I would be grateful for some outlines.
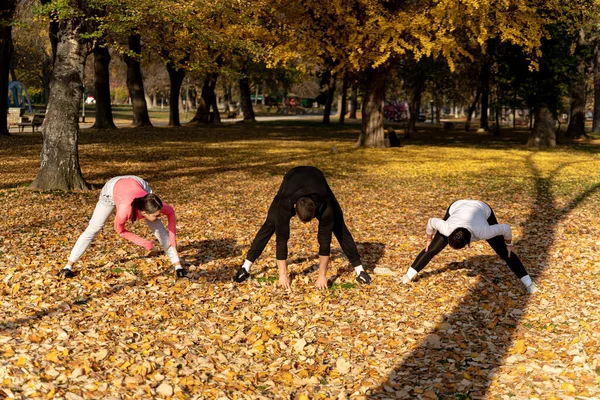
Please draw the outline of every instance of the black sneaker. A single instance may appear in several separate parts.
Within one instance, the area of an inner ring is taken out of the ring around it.
[[[64,278],[71,278],[75,276],[74,272],[70,269],[68,268],[64,268],[58,272],[57,275]]]
[[[239,283],[243,282],[249,278],[250,276],[249,272],[244,268],[242,267],[240,267],[233,278],[235,282]]]
[[[359,283],[364,284],[368,284],[371,282],[371,278],[367,272],[363,270],[360,273],[357,277],[356,279]]]
[[[178,278],[186,278],[187,276],[187,271],[183,268],[179,268],[175,270],[177,279]]]

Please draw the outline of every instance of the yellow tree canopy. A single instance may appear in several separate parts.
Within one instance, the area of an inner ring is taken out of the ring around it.
[[[488,39],[493,38],[511,42],[521,46],[534,56],[544,32],[544,20],[538,12],[538,6],[543,3],[524,0],[437,0],[433,1],[335,0],[325,2],[318,0],[301,0],[291,3],[286,0],[272,0],[271,9],[277,11],[270,16],[278,23],[281,34],[288,40],[275,50],[274,59],[284,62],[295,61],[300,57],[309,64],[330,56],[340,68],[359,70],[382,65],[392,58],[410,52],[418,59],[424,56],[444,56],[453,69],[455,61],[461,57],[469,57],[474,48],[484,48]]]

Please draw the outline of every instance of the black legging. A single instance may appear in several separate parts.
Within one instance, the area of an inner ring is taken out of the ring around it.
[[[513,250],[509,259],[508,252],[503,236],[500,235],[487,240],[487,241],[493,249],[506,263],[514,274],[520,279],[528,274],[521,261]],[[437,231],[429,246],[428,251],[422,250],[413,263],[411,267],[419,273],[431,260],[435,256],[443,250],[448,243],[448,238]],[[487,221],[489,225],[499,224],[492,209],[491,214]],[[447,220],[450,216],[449,207],[443,220]]]
[[[344,221],[342,212],[338,205],[334,210],[334,218],[333,233],[338,241],[344,253],[348,258],[353,267],[361,265],[361,260],[355,242]],[[261,254],[272,236],[275,232],[275,218],[277,207],[277,197],[273,201],[269,208],[266,220],[255,237],[247,254],[246,259],[253,263]]]

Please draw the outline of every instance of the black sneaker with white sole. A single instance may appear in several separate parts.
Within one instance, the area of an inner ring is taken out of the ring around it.
[[[60,277],[67,278],[71,278],[75,276],[74,272],[70,269],[68,268],[64,268],[58,272],[57,275]]]
[[[178,278],[186,278],[187,276],[187,271],[183,268],[179,268],[175,270],[177,279]]]
[[[368,284],[371,282],[371,278],[369,274],[365,271],[364,270],[360,272],[356,279],[359,283],[364,284]]]
[[[239,283],[243,282],[249,278],[250,276],[250,274],[244,267],[240,267],[236,273],[233,279],[235,282]]]

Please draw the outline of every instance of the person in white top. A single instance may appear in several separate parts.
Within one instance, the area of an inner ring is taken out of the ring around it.
[[[484,202],[476,200],[460,200],[451,204],[443,219],[435,218],[430,218],[426,226],[427,244],[425,248],[417,257],[402,279],[402,283],[407,283],[413,280],[418,273],[428,264],[433,257],[439,253],[448,245],[454,249],[461,249],[473,242],[481,240],[486,240],[494,250],[507,264],[511,270],[524,284],[529,294],[537,291],[537,287],[528,274],[522,263],[513,250],[511,226],[504,224],[499,224],[490,206]]]

